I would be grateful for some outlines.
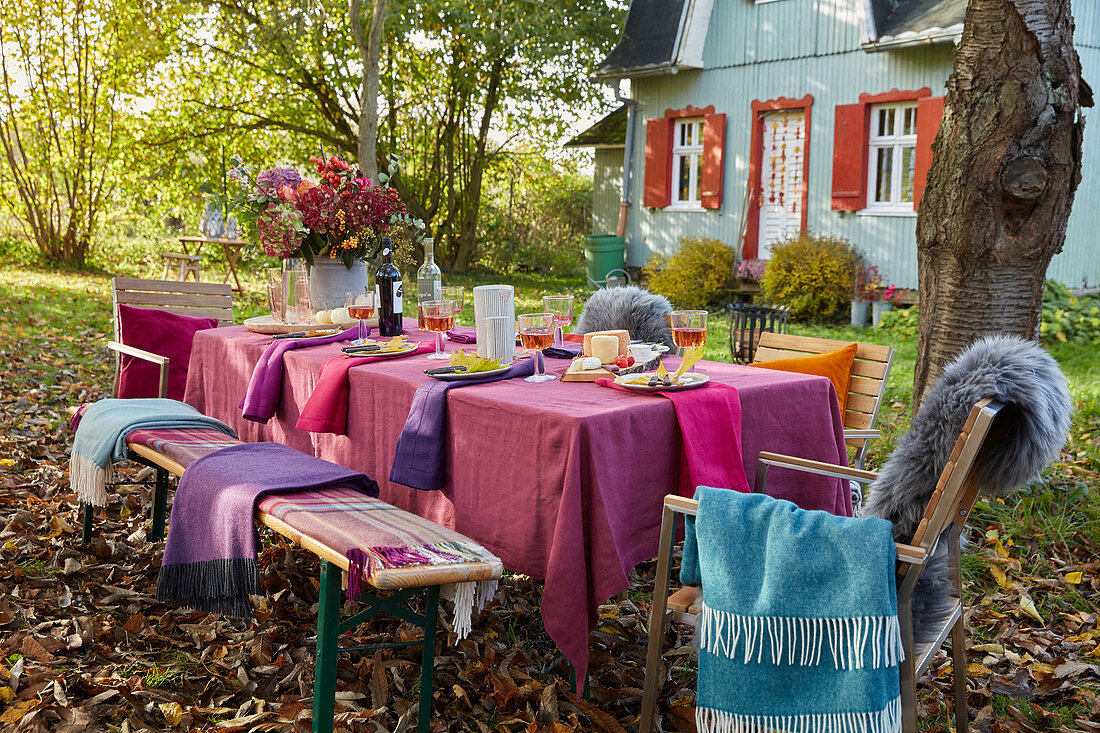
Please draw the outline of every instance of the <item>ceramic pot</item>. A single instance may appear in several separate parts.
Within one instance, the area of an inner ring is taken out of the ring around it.
[[[314,311],[344,307],[346,292],[366,290],[369,282],[369,270],[364,262],[356,260],[349,271],[340,259],[317,258],[309,271],[309,278],[311,306]]]
[[[871,303],[870,301],[862,300],[851,300],[851,325],[859,328],[863,328],[867,326]]]

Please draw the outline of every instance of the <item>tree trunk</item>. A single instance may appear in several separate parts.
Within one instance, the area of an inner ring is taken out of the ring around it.
[[[380,46],[387,0],[373,0],[369,38],[363,31],[361,0],[349,0],[349,12],[352,34],[358,48],[363,66],[359,98],[360,106],[358,130],[358,166],[368,177],[377,178],[378,173],[377,150],[378,124],[377,118],[379,83]]]
[[[948,81],[943,120],[933,148],[933,159],[917,222],[920,310],[918,351],[913,392],[914,411],[947,362],[977,338],[988,333],[1014,334],[1030,339],[1038,336],[1044,274],[1051,259],[1060,250],[1080,173],[1083,124],[1079,106],[1091,106],[1091,91],[1081,78],[1080,62],[1072,44],[1073,26],[1069,0],[970,0],[952,74]]]

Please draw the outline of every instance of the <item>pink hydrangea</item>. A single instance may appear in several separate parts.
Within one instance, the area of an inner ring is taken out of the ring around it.
[[[291,203],[274,203],[269,205],[257,219],[257,230],[260,243],[267,255],[283,258],[289,257],[301,244],[305,233],[303,228],[301,216]]]

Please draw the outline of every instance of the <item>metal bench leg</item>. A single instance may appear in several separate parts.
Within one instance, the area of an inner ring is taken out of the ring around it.
[[[91,542],[92,534],[92,524],[94,509],[89,503],[82,503],[81,507],[82,511],[82,543],[86,545]]]
[[[417,729],[418,733],[429,733],[433,685],[435,648],[437,635],[437,625],[440,585],[427,587],[423,629],[422,666],[420,683],[418,716]]]
[[[164,469],[157,466],[152,509],[152,541],[157,542],[163,540],[166,523],[166,504],[168,484],[168,472]]]
[[[341,588],[342,572],[339,567],[327,560],[322,560],[321,565],[313,698],[312,733],[332,733],[334,725],[335,692],[337,665],[337,650],[340,631],[339,617],[341,602]]]
[[[575,666],[570,663],[569,667],[570,679],[570,685],[576,695],[578,689],[577,672]],[[581,697],[585,700],[591,700],[591,693],[590,689],[589,676],[586,675],[581,693]]]

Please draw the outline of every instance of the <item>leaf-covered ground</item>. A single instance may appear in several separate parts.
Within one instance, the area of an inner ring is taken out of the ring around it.
[[[160,730],[278,731],[309,730],[317,568],[314,557],[273,536],[266,540],[261,563],[266,596],[256,600],[256,624],[167,607],[153,598],[162,544],[147,542],[149,493],[140,485],[122,487],[97,517],[95,541],[86,548],[79,543],[79,517],[65,468],[71,437],[66,426],[69,407],[106,395],[113,367],[102,346],[108,337],[108,282],[97,276],[0,271],[0,415],[0,729],[33,731]],[[1082,404],[1070,443],[1047,482],[1002,502],[982,502],[975,517],[966,567],[970,692],[975,731],[1100,730],[1100,627],[1097,622],[1100,518],[1097,477],[1100,425],[1096,404]],[[636,728],[643,673],[652,566],[637,570],[627,599],[606,605],[592,640],[591,700],[578,700],[570,694],[567,666],[543,630],[539,615],[540,583],[521,576],[507,576],[494,603],[476,618],[473,637],[455,645],[453,633],[438,648],[432,730],[509,731],[619,730]],[[343,730],[391,731],[411,726],[420,668],[414,651],[340,655],[337,722]],[[694,666],[689,628],[675,626],[668,631],[660,719],[664,730],[693,730]],[[921,687],[923,729],[950,731],[953,697],[948,658],[940,654],[931,681]],[[348,644],[406,640],[419,633],[393,621],[375,621],[348,640]],[[882,418],[894,433],[908,422],[901,402]],[[1074,393],[1089,394],[1095,383],[1076,388]]]

